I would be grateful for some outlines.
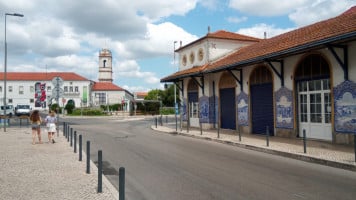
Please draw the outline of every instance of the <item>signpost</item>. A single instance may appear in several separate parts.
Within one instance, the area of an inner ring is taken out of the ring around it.
[[[62,78],[57,76],[52,79],[52,83],[54,86],[54,87],[52,91],[52,95],[56,100],[56,101],[59,105],[59,98],[63,96],[64,92],[62,88],[61,87],[63,84],[63,80]]]

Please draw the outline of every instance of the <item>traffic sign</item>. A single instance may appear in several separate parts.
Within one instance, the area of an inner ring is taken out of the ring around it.
[[[57,99],[60,97],[62,97],[64,93],[64,90],[61,88],[56,87],[54,88],[53,88],[52,92],[52,96]]]
[[[63,79],[61,77],[57,76],[58,77],[54,77],[52,80],[52,84],[55,86],[53,87],[59,87],[63,85]]]

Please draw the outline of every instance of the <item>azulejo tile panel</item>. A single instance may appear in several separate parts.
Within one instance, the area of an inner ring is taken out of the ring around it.
[[[275,114],[276,112],[275,118],[276,124],[276,128],[280,128],[293,129],[294,127],[294,119],[293,102],[293,98],[292,91],[285,87],[282,87],[276,92],[275,97],[276,95],[275,102]]]
[[[248,96],[246,93],[242,92],[237,96],[237,104],[238,124],[244,126],[248,126],[249,124],[249,109],[248,100]]]
[[[199,107],[200,113],[200,122],[203,123],[209,123],[209,98],[207,96],[203,96],[199,98],[199,103],[200,109]]]
[[[334,123],[335,131],[339,133],[351,133],[356,134],[356,83],[347,80],[343,82],[337,86],[333,88],[334,96]]]

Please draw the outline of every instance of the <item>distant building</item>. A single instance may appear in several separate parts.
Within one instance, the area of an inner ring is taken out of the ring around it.
[[[113,82],[112,73],[112,56],[110,50],[104,49],[99,52],[99,75],[98,82],[92,81],[84,77],[73,72],[6,72],[6,79],[7,81],[6,104],[15,105],[20,104],[28,104],[34,109],[48,109],[49,105],[58,102],[60,106],[64,106],[69,102],[75,104],[75,107],[86,107],[115,104],[124,104],[125,111],[132,111],[132,106],[133,94],[126,90],[112,83]],[[0,105],[2,105],[4,101],[4,73],[0,71]]]
[[[112,62],[112,54],[110,50],[106,49],[102,49],[99,53],[99,65],[98,82],[93,82],[92,89],[92,94],[93,102],[95,106],[102,105],[121,104],[125,111],[132,111],[133,106],[132,105],[132,101],[134,98],[133,94],[126,90],[112,83],[113,82],[112,73],[113,75]]]
[[[134,99],[137,100],[144,100],[144,99],[148,94],[148,92],[134,92]]]

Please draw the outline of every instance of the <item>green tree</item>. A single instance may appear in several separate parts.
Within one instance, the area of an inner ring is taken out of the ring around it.
[[[151,114],[159,114],[160,107],[160,103],[158,102],[146,102],[145,105],[145,111]],[[145,96],[145,100],[153,100],[157,101],[161,100],[163,91],[158,89],[154,89],[154,90],[149,91],[146,97]]]

